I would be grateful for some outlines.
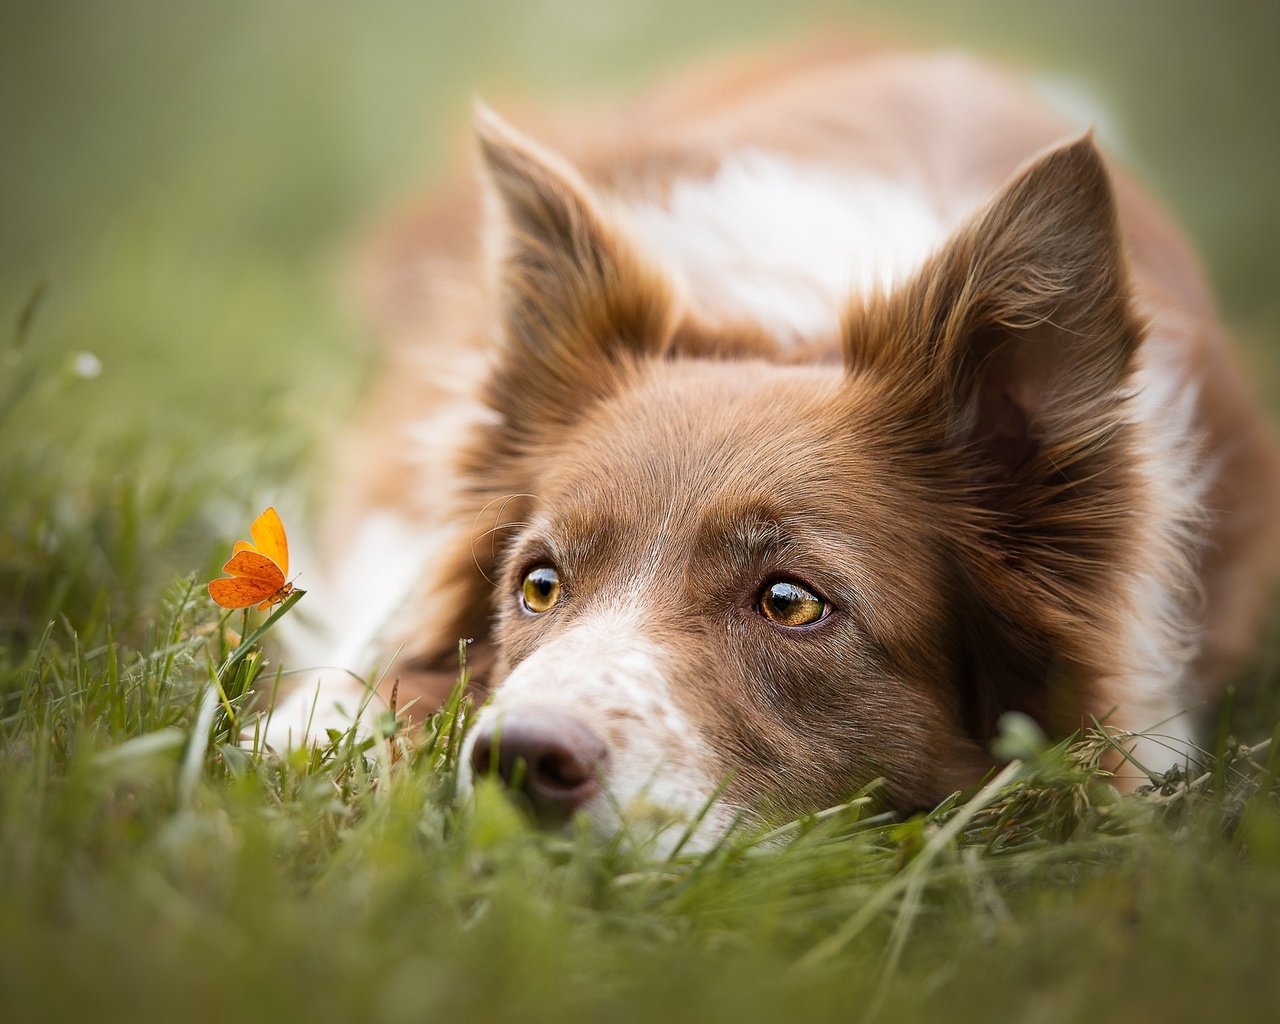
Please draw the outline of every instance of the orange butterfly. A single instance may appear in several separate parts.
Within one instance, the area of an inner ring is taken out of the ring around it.
[[[292,583],[286,582],[288,567],[288,544],[282,521],[273,507],[269,507],[251,524],[250,531],[253,543],[238,540],[233,547],[233,556],[222,566],[222,571],[232,577],[215,579],[208,584],[209,593],[217,604],[227,609],[238,609],[257,604],[259,609],[264,611],[283,601],[295,591]]]

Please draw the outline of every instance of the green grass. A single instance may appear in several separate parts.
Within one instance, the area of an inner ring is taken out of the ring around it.
[[[349,413],[376,356],[342,294],[340,264],[388,198],[414,191],[448,162],[472,92],[568,99],[628,88],[697,53],[789,34],[850,13],[850,5],[805,0],[798,15],[764,2],[585,7],[545,4],[144,3],[12,4],[0,16],[0,570],[0,1015],[6,1020],[754,1020],[1271,1021],[1280,1008],[1280,792],[1272,734],[1280,717],[1276,638],[1223,712],[1209,772],[1120,799],[1094,769],[1102,737],[1048,750],[1014,728],[1005,742],[1024,763],[971,799],[908,821],[885,820],[870,801],[665,862],[627,844],[540,835],[489,785],[461,805],[450,799],[462,705],[420,736],[334,737],[329,749],[277,759],[235,746],[250,691],[271,691],[282,668],[255,643],[241,651],[201,586],[268,495],[294,525],[309,514],[322,453]],[[1264,391],[1274,397],[1280,316],[1272,276],[1280,144],[1267,119],[1280,68],[1270,57],[1280,26],[1276,5],[1202,3],[1031,5],[989,0],[979,10],[901,0],[856,5],[856,22],[910,37],[961,44],[1090,82],[1109,102],[1134,162],[1194,233]],[[101,375],[85,374],[84,351],[101,359]]]
[[[422,735],[401,735],[385,715],[375,736],[332,735],[326,747],[281,758],[243,747],[234,738],[254,729],[250,700],[280,683],[262,643],[306,595],[298,594],[242,637],[246,619],[220,612],[200,583],[225,546],[199,512],[212,500],[210,466],[197,460],[161,463],[153,480],[86,467],[68,483],[65,462],[31,458],[0,465],[0,494],[6,495],[6,532],[0,549],[0,996],[9,1020],[1268,1020],[1280,1004],[1280,980],[1272,968],[1280,934],[1280,746],[1265,738],[1264,699],[1225,722],[1208,770],[1172,771],[1150,793],[1120,798],[1096,767],[1110,740],[1101,732],[1049,749],[1026,724],[1013,723],[1001,741],[1011,762],[968,800],[902,822],[877,811],[873,795],[771,831],[736,833],[711,852],[663,858],[625,836],[606,842],[534,831],[493,783],[469,801],[453,799],[458,742],[471,709],[459,690]],[[3,355],[11,372],[0,389],[0,441],[12,442],[42,392],[84,384],[71,379],[27,344],[22,327]],[[143,583],[155,572],[149,539],[179,550],[183,534],[203,528],[197,572],[170,583],[159,601]],[[1226,724],[1249,736],[1250,747],[1225,735]]]
[[[1021,755],[972,797],[903,822],[877,812],[870,798],[763,833],[739,832],[711,852],[661,859],[627,842],[539,834],[492,784],[461,804],[452,798],[458,747],[469,709],[459,690],[422,735],[398,735],[388,715],[373,738],[333,734],[327,747],[276,758],[233,742],[252,721],[245,699],[278,678],[254,636],[231,637],[241,616],[219,614],[192,578],[176,582],[136,643],[113,638],[109,616],[84,630],[60,616],[5,654],[0,687],[0,987],[10,1019],[192,1020],[655,1019],[773,1020],[792,1015],[851,1020],[956,1019],[1267,1019],[1280,996],[1273,966],[1280,899],[1280,760],[1267,740],[1248,750],[1228,743],[1209,771],[1188,783],[1175,772],[1150,794],[1120,798],[1097,770],[1103,734],[1048,749],[1025,727],[1006,733],[1008,753]]]

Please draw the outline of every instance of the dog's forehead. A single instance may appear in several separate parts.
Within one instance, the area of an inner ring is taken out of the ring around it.
[[[826,466],[834,461],[856,474],[859,451],[845,441],[849,407],[841,372],[832,367],[778,367],[770,364],[656,363],[634,385],[590,412],[560,454],[548,483],[561,505],[609,508],[635,512],[660,510],[664,518],[699,512],[727,498],[767,493],[780,504],[821,500]]]
[[[546,475],[536,485],[539,500],[530,521],[559,562],[605,569],[605,563],[630,566],[629,572],[684,572],[687,565],[727,559],[743,562],[770,552],[807,562],[823,551],[842,564],[883,565],[905,546],[918,550],[926,547],[933,502],[895,460],[882,417],[837,367],[782,367],[766,364],[658,364],[632,387],[590,413],[548,463]]]

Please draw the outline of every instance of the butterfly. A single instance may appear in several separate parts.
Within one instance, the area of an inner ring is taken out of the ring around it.
[[[208,584],[209,593],[216,604],[229,609],[246,608],[255,604],[263,611],[284,600],[294,592],[293,584],[286,581],[288,566],[288,542],[281,518],[273,507],[268,507],[250,526],[252,542],[236,541],[232,556],[221,568],[231,578],[218,578]]]

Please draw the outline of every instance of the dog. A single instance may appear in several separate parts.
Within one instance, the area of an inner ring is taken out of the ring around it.
[[[520,789],[540,821],[554,827],[582,814],[604,834],[635,818],[690,828],[708,842],[743,816],[770,819],[832,806],[875,779],[889,807],[925,808],[982,779],[1002,714],[1021,711],[1054,737],[1096,722],[1131,733],[1128,774],[1139,779],[1194,751],[1198,715],[1254,645],[1277,554],[1277,451],[1236,362],[1188,243],[1130,177],[1107,163],[1095,142],[1017,81],[970,58],[837,46],[717,67],[606,116],[542,124],[535,140],[482,106],[473,119],[480,168],[399,217],[368,261],[369,302],[387,345],[384,371],[340,461],[328,519],[335,584],[312,588],[335,646],[291,661],[321,667],[273,713],[266,739],[284,746],[385,705],[391,686],[418,719],[431,712],[457,676],[460,639],[480,709],[463,749],[463,779],[494,773]],[[376,695],[344,670],[366,671],[382,665]]]

